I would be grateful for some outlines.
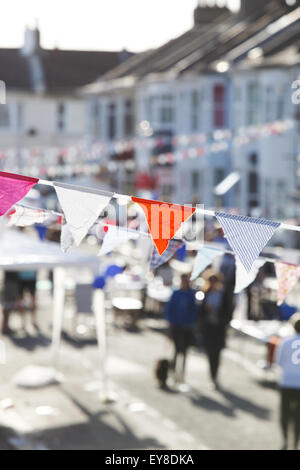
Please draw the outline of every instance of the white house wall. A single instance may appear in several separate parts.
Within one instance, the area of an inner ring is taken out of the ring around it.
[[[86,128],[85,111],[85,104],[83,100],[66,96],[43,96],[31,94],[8,91],[6,105],[9,111],[10,121],[8,126],[0,125],[0,148],[3,149],[22,146],[27,147],[56,146],[71,145],[82,140]],[[64,103],[65,109],[64,128],[60,131],[57,125],[58,119],[57,114],[57,110],[60,103]],[[22,109],[22,117],[21,122],[17,122],[18,107]],[[35,135],[29,135],[30,132]]]

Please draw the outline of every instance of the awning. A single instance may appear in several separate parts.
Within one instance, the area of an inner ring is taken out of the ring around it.
[[[214,193],[219,196],[222,196],[228,192],[240,179],[240,174],[237,172],[232,172],[221,182],[214,188]]]
[[[28,269],[33,270],[44,268],[51,269],[57,267],[64,267],[79,266],[95,268],[99,265],[99,258],[75,251],[63,253],[59,244],[53,242],[41,241],[36,238],[29,236],[15,230],[8,229],[4,229],[0,237],[0,269],[19,271]]]

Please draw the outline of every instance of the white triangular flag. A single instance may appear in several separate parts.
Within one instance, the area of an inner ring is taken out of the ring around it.
[[[74,241],[72,234],[67,223],[61,227],[61,239],[60,237],[61,248],[64,253],[68,251],[71,247],[73,245]]]
[[[126,228],[122,228],[110,225],[105,235],[98,255],[101,256],[111,252],[119,245],[127,242],[132,239],[137,239],[139,236],[139,234],[133,231]]]
[[[75,186],[58,183],[54,183],[54,185],[58,198],[66,219],[69,230],[77,247],[86,235],[89,229],[95,222],[104,209],[106,208],[113,196],[113,193],[104,191],[94,190],[83,188],[79,188]]]
[[[41,224],[48,222],[52,220],[57,219],[57,216],[53,212],[42,209],[31,208],[20,205],[16,205],[12,211],[7,213],[9,220],[8,226],[12,226],[13,225],[22,227],[32,225],[36,223]]]
[[[191,275],[191,280],[194,280],[211,264],[216,257],[222,255],[223,251],[220,249],[205,246],[200,248],[196,256],[194,264],[193,271]]]
[[[234,293],[239,293],[244,289],[250,285],[255,279],[257,275],[260,268],[265,264],[265,260],[255,260],[249,273],[241,262],[238,257],[235,257],[236,270],[235,279],[235,286]]]

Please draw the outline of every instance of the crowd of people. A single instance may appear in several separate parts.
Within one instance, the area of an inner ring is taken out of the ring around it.
[[[174,347],[174,353],[171,359],[161,359],[157,365],[156,374],[161,388],[168,388],[168,376],[170,369],[176,384],[183,384],[185,380],[186,366],[188,352],[192,345],[199,345],[199,338],[207,359],[209,372],[213,389],[217,391],[223,388],[219,381],[219,371],[221,362],[222,352],[226,345],[226,337],[235,306],[234,288],[235,284],[235,271],[234,258],[229,255],[224,255],[218,270],[210,266],[202,275],[203,284],[201,288],[202,297],[196,296],[197,292],[192,286],[189,274],[182,274],[180,288],[173,290],[170,300],[166,304],[164,316],[169,323],[169,335]],[[281,399],[280,414],[280,421],[283,439],[282,449],[286,449],[288,445],[288,437],[289,423],[293,421],[293,436],[295,450],[298,446],[300,437],[300,314],[293,311],[290,319],[296,332],[294,336],[280,342],[276,349],[276,356],[275,361],[282,371],[279,386]],[[26,323],[26,312],[30,313],[33,326],[38,330],[36,315],[36,295],[37,271],[8,271],[4,273],[2,295],[2,334],[9,335],[13,332],[10,327],[10,316],[13,311],[18,311],[21,316],[24,330]],[[173,274],[171,266],[167,264],[159,269],[165,285],[173,286]]]
[[[170,337],[174,344],[174,357],[170,362],[170,367],[173,371],[176,381],[184,382],[187,353],[190,346],[194,344],[193,334],[197,324],[201,332],[204,347],[208,360],[210,375],[214,389],[218,390],[220,386],[218,376],[222,350],[226,344],[226,334],[232,315],[234,307],[234,298],[230,271],[228,271],[229,276],[225,279],[222,273],[209,269],[206,276],[207,284],[204,290],[205,296],[201,303],[197,306],[196,293],[192,288],[187,275],[182,275],[180,288],[174,291],[166,307],[165,316],[170,325]],[[294,449],[298,449],[300,438],[300,313],[294,313],[290,318],[296,334],[280,342],[276,350],[275,364],[281,369],[279,381],[280,401],[280,422],[283,440],[282,449],[288,449],[288,434],[291,423],[293,427],[293,437]],[[166,388],[167,373],[160,380],[160,387]],[[181,365],[178,368],[178,359],[181,355]]]

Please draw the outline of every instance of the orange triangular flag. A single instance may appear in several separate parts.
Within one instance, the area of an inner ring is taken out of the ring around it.
[[[173,238],[183,222],[184,222],[194,213],[196,209],[191,207],[144,199],[131,196],[133,202],[138,203],[144,212],[153,241],[160,255],[165,251],[168,246],[169,240]]]

